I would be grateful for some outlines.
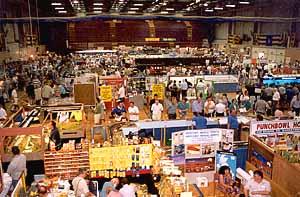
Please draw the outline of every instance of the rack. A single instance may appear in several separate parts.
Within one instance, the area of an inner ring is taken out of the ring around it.
[[[45,174],[48,176],[54,176],[58,175],[61,176],[66,179],[71,179],[75,177],[76,177],[79,168],[89,168],[89,152],[86,150],[73,150],[75,151],[63,152],[45,152],[44,154],[44,158]]]

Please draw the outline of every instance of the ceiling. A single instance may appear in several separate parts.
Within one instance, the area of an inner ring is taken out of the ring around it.
[[[59,16],[63,17],[68,16],[82,16],[106,14],[115,15],[174,15],[197,16],[213,16],[217,15],[228,16],[234,15],[235,11],[250,10],[257,2],[261,2],[264,0],[44,0],[39,2],[39,16]]]

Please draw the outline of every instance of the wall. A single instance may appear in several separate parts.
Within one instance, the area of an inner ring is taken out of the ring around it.
[[[105,21],[99,20],[97,21],[93,21],[73,23],[69,23],[67,26],[67,38],[71,49],[82,49],[102,47],[107,48],[111,48],[118,45],[125,45],[129,46],[134,45],[143,45],[162,46],[167,47],[172,45],[191,46],[200,46],[202,42],[202,39],[215,35],[210,31],[209,24],[192,22],[187,24],[182,21],[152,21],[155,28],[151,28],[148,22],[143,20],[125,21],[127,20],[117,21]],[[146,42],[145,39],[151,37],[160,38],[161,42]],[[170,38],[175,40],[166,42],[162,41],[162,38]],[[190,29],[192,33],[192,37],[188,37],[188,29]],[[154,31],[154,35],[150,35],[150,31]]]

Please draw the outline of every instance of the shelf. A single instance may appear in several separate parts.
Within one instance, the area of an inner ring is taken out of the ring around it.
[[[141,170],[139,171],[139,175],[147,174],[151,174],[152,172],[151,168],[150,170]],[[125,172],[126,176],[131,176],[132,175],[132,171],[127,171]],[[93,178],[104,178],[104,176],[93,176],[95,177],[90,177]]]

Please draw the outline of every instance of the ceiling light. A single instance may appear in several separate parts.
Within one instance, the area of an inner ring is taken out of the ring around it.
[[[102,10],[104,8],[100,7],[95,7],[92,9],[97,10]]]
[[[60,3],[51,3],[51,5],[57,6],[58,5],[59,6],[63,4]]]
[[[234,4],[227,4],[226,7],[231,8],[235,8],[237,6]]]
[[[239,4],[242,4],[247,5],[251,3],[248,1],[240,1]]]
[[[134,4],[134,6],[143,6],[143,4]]]
[[[206,7],[208,6],[208,3],[206,3],[202,4]]]
[[[168,14],[168,12],[166,11],[161,11],[161,14]]]
[[[213,9],[218,10],[223,10],[223,7],[216,7]]]
[[[206,9],[205,12],[213,12],[215,10],[211,9]]]
[[[81,10],[80,6],[79,8],[78,6],[77,10]]]
[[[166,8],[166,10],[171,11],[175,10],[173,9],[175,8]]]
[[[93,3],[93,5],[98,6],[102,6],[104,4],[102,3]]]
[[[72,2],[75,4],[77,4],[80,3],[76,0]]]
[[[164,1],[163,5],[167,5],[166,1],[165,3]]]
[[[55,7],[55,10],[64,10],[64,7]]]
[[[102,13],[102,11],[96,10],[94,10],[94,13]]]
[[[135,11],[128,11],[129,14],[133,14],[137,12]]]
[[[60,10],[60,11],[57,12],[59,13],[66,13],[68,12],[64,10]]]
[[[139,10],[139,8],[130,8],[130,10]]]

